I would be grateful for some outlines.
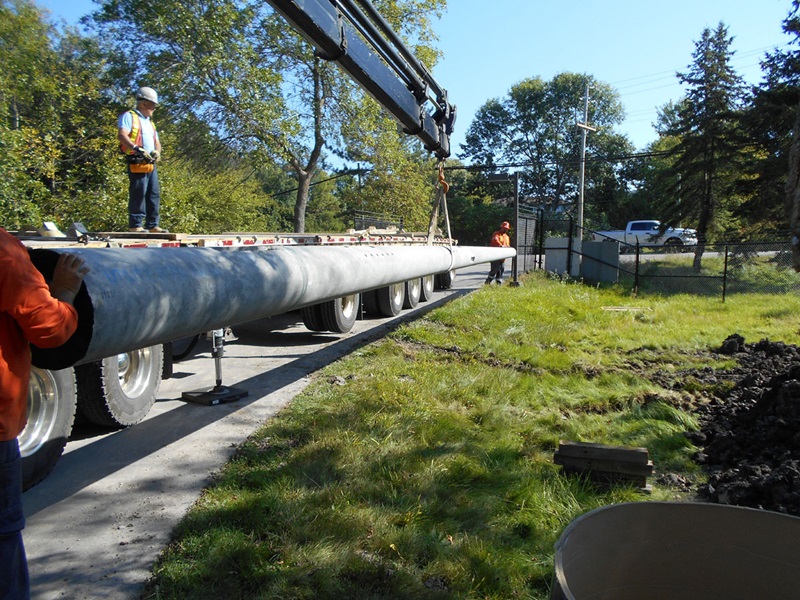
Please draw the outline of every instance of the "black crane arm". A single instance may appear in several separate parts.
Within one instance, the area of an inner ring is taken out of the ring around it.
[[[457,110],[448,100],[447,93],[433,78],[429,71],[410,51],[368,0],[267,0],[307,41],[317,48],[318,54],[325,59],[335,61],[357,82],[398,120],[406,133],[417,136],[428,150],[443,158],[450,155],[450,139]]]

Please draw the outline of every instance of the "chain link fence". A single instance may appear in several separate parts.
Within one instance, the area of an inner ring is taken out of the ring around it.
[[[788,238],[778,241],[729,242],[691,246],[629,244],[608,239],[590,230],[579,231],[572,219],[546,219],[540,214],[531,213],[520,219],[520,233],[525,232],[518,250],[523,271],[543,269],[584,279],[588,281],[618,283],[638,293],[676,294],[681,293],[725,297],[731,294],[744,293],[778,294],[800,291],[800,273],[794,272]],[[536,232],[529,239],[528,231]]]

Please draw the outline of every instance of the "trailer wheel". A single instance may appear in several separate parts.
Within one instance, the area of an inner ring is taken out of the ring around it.
[[[456,276],[455,270],[451,270],[443,273],[437,274],[435,277],[435,285],[436,289],[443,290],[451,288]]]
[[[321,305],[317,304],[317,305],[308,306],[301,309],[301,312],[304,325],[308,330],[317,332],[324,331],[326,328],[324,324]]]
[[[414,309],[418,304],[420,299],[422,283],[420,278],[416,278],[405,282],[405,298],[403,304],[403,308],[408,309]]]
[[[340,333],[345,333],[351,330],[358,316],[360,304],[360,294],[356,293],[326,302],[318,305],[320,310],[322,322],[325,330]]]
[[[76,367],[78,390],[78,408],[81,414],[97,425],[114,427],[135,425],[145,417],[154,403],[161,379],[163,358],[163,349],[161,344],[121,354]]]
[[[405,281],[375,290],[375,295],[377,303],[378,313],[382,316],[387,317],[391,317],[395,316],[401,312],[405,299]]]
[[[54,371],[32,367],[28,391],[27,424],[19,436],[20,451],[22,459],[23,481],[23,489],[28,489],[41,481],[48,475],[60,458],[72,429],[76,410],[76,386],[74,369],[70,368]]]
[[[435,285],[435,279],[434,275],[427,275],[421,278],[420,301],[426,302],[430,300],[433,296],[434,289]]]

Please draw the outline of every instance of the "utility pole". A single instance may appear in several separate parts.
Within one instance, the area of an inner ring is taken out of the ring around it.
[[[584,199],[585,177],[586,147],[587,135],[589,131],[595,132],[597,128],[589,127],[588,122],[589,92],[589,84],[587,80],[585,91],[584,118],[582,123],[577,123],[576,126],[580,129],[582,134],[581,153],[579,183],[579,194],[577,212],[577,221],[578,235],[582,240],[584,227]]]

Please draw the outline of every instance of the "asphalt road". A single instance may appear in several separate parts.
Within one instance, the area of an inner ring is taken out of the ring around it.
[[[248,391],[247,397],[227,404],[208,406],[181,401],[182,392],[212,388],[216,378],[209,342],[201,342],[191,357],[175,364],[174,377],[162,382],[156,403],[144,421],[130,428],[110,431],[82,426],[68,443],[63,456],[49,477],[23,495],[27,521],[24,536],[32,582],[33,599],[139,599],[154,562],[170,540],[171,532],[211,479],[212,474],[228,461],[239,444],[288,403],[310,383],[313,373],[344,355],[379,338],[398,325],[482,285],[489,265],[481,265],[460,271],[451,290],[434,292],[433,300],[390,319],[359,320],[351,332],[342,335],[310,333],[295,314],[271,318],[234,328],[237,339],[226,342],[222,364],[223,384]]]

